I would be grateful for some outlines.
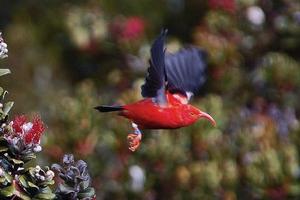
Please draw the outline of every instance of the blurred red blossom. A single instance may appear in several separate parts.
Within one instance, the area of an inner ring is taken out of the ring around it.
[[[209,7],[212,9],[220,9],[231,13],[235,12],[236,8],[235,0],[209,0],[208,3]]]
[[[132,16],[124,19],[120,18],[115,19],[111,27],[112,32],[117,39],[120,40],[124,40],[126,41],[131,40],[135,40],[140,38],[143,36],[145,29],[145,20],[140,17],[136,16]]]
[[[285,186],[283,185],[284,186],[273,187],[275,188],[270,188],[266,189],[266,196],[271,199],[274,200],[279,200],[286,199],[287,197],[287,192]]]
[[[22,115],[20,116],[16,116],[13,121],[12,126],[14,132],[23,138],[25,144],[39,144],[41,136],[45,129],[44,123],[42,121],[39,116],[36,116],[34,117],[32,122],[28,122],[28,120],[26,116]]]
[[[50,157],[53,159],[57,159],[62,157],[64,154],[64,152],[62,148],[58,145],[53,145],[51,146],[47,146],[49,147],[45,148],[45,153]]]
[[[129,17],[131,18],[127,18],[127,20],[125,22],[123,32],[122,34],[123,38],[128,39],[135,39],[141,37],[143,35],[145,27],[145,23],[143,19],[139,17]]]
[[[76,153],[82,156],[87,156],[93,153],[96,145],[97,143],[97,139],[96,135],[92,134],[90,134],[85,138],[78,141],[76,145]]]

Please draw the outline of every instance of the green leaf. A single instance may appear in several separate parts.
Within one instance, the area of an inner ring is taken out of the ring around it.
[[[19,176],[18,180],[19,178],[19,181],[23,187],[28,188],[29,186],[24,175],[20,175],[22,176]]]
[[[73,188],[69,186],[64,184],[60,184],[58,187],[60,192],[61,191],[63,193],[68,194],[74,192],[74,188]]]
[[[24,161],[28,162],[27,161],[37,158],[35,157],[37,156],[33,153],[29,153],[31,154],[26,154],[28,155],[24,156],[24,159],[23,157]]]
[[[39,187],[33,183],[29,181],[28,182],[29,187],[33,187],[37,189],[39,189]]]
[[[6,98],[5,97],[7,93],[8,95],[8,91],[4,91],[2,94],[2,99]]]
[[[6,187],[0,190],[0,195],[7,197],[12,197],[10,196],[14,195],[15,189],[13,185]]]
[[[10,101],[11,102],[8,102],[4,104],[3,112],[6,116],[7,115],[9,111],[10,111],[13,106],[14,102]]]
[[[0,146],[0,152],[4,152],[8,150],[8,148],[6,147]]]
[[[11,175],[9,173],[5,172],[4,171],[4,176],[6,180],[10,183],[11,183],[13,179]]]
[[[51,192],[52,193],[39,193],[38,195],[34,196],[33,200],[34,199],[39,200],[44,200],[53,199],[57,196]]]
[[[0,138],[0,150],[1,148],[0,152],[1,152],[5,151],[3,150],[2,149],[10,147],[9,146],[8,142],[5,138],[1,137]]]
[[[88,180],[80,182],[79,186],[80,188],[80,190],[84,190],[88,188],[90,186],[90,182],[91,181]]]
[[[9,172],[11,167],[12,167],[12,164],[7,160],[10,159],[6,157],[2,157],[1,160],[1,166],[4,170],[4,172]]]
[[[91,187],[89,188],[83,192],[82,193],[78,193],[78,198],[81,198],[79,199],[84,198],[91,197],[95,195],[95,191],[94,188]]]
[[[6,178],[4,177],[0,177],[0,183],[4,183],[6,180]]]
[[[28,171],[31,177],[34,177],[35,175],[35,168],[33,167],[28,167],[26,170]]]
[[[0,69],[0,76],[1,76],[11,73],[9,69]]]
[[[40,189],[40,193],[52,193],[52,189],[51,191],[50,187],[46,186],[48,187],[44,187]]]
[[[10,160],[12,160],[14,164],[23,164],[25,163],[21,160],[18,160],[13,158]]]
[[[20,198],[18,199],[27,200],[31,200],[31,198],[27,196],[27,195],[20,191],[16,190],[15,190],[14,194],[18,197]]]
[[[41,185],[47,186],[48,185],[52,185],[56,182],[53,180],[49,180],[51,181],[45,181],[40,184]]]
[[[39,190],[39,187],[33,183],[28,181],[28,183],[29,187],[34,188],[38,190]]]

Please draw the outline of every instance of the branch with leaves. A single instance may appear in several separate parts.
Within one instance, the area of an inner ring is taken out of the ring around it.
[[[0,86],[0,199],[20,199],[27,200],[34,199],[38,200],[61,199],[67,199],[74,200],[81,199],[90,200],[95,199],[95,192],[91,185],[90,177],[87,168],[87,164],[81,160],[75,162],[73,155],[65,155],[62,166],[55,164],[51,167],[57,172],[61,180],[57,185],[55,192],[52,189],[52,185],[56,185],[54,179],[55,174],[48,166],[42,167],[38,165],[32,166],[31,161],[36,159],[36,153],[40,152],[42,148],[40,144],[42,136],[45,130],[45,126],[39,116],[36,116],[30,121],[26,115],[17,116],[11,121],[9,121],[9,112],[13,106],[13,101],[5,102],[5,97],[8,92]],[[6,58],[8,51],[7,46],[0,34],[0,59]],[[10,69],[0,69],[0,77],[10,73]]]

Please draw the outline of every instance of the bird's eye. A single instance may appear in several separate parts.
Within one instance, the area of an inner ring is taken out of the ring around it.
[[[192,112],[189,114],[192,116],[196,115]]]

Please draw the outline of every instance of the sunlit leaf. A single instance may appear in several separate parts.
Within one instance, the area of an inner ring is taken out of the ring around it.
[[[11,73],[9,69],[0,69],[0,76],[1,76]]]
[[[19,176],[19,181],[23,187],[27,188],[29,186],[26,180],[24,175],[20,175],[22,176]]]
[[[7,197],[9,197],[13,196],[15,191],[15,187],[12,185],[1,189],[0,191],[0,195]]]
[[[14,158],[10,159],[16,164],[23,164],[25,163],[21,160],[13,159]]]
[[[0,146],[0,152],[4,152],[8,150],[8,148],[6,147]]]
[[[10,111],[13,106],[14,102],[11,101],[4,104],[4,106],[3,111],[5,115],[7,115],[9,111]]]
[[[34,188],[38,190],[40,188],[38,186],[33,183],[29,181],[28,182],[29,187]]]

